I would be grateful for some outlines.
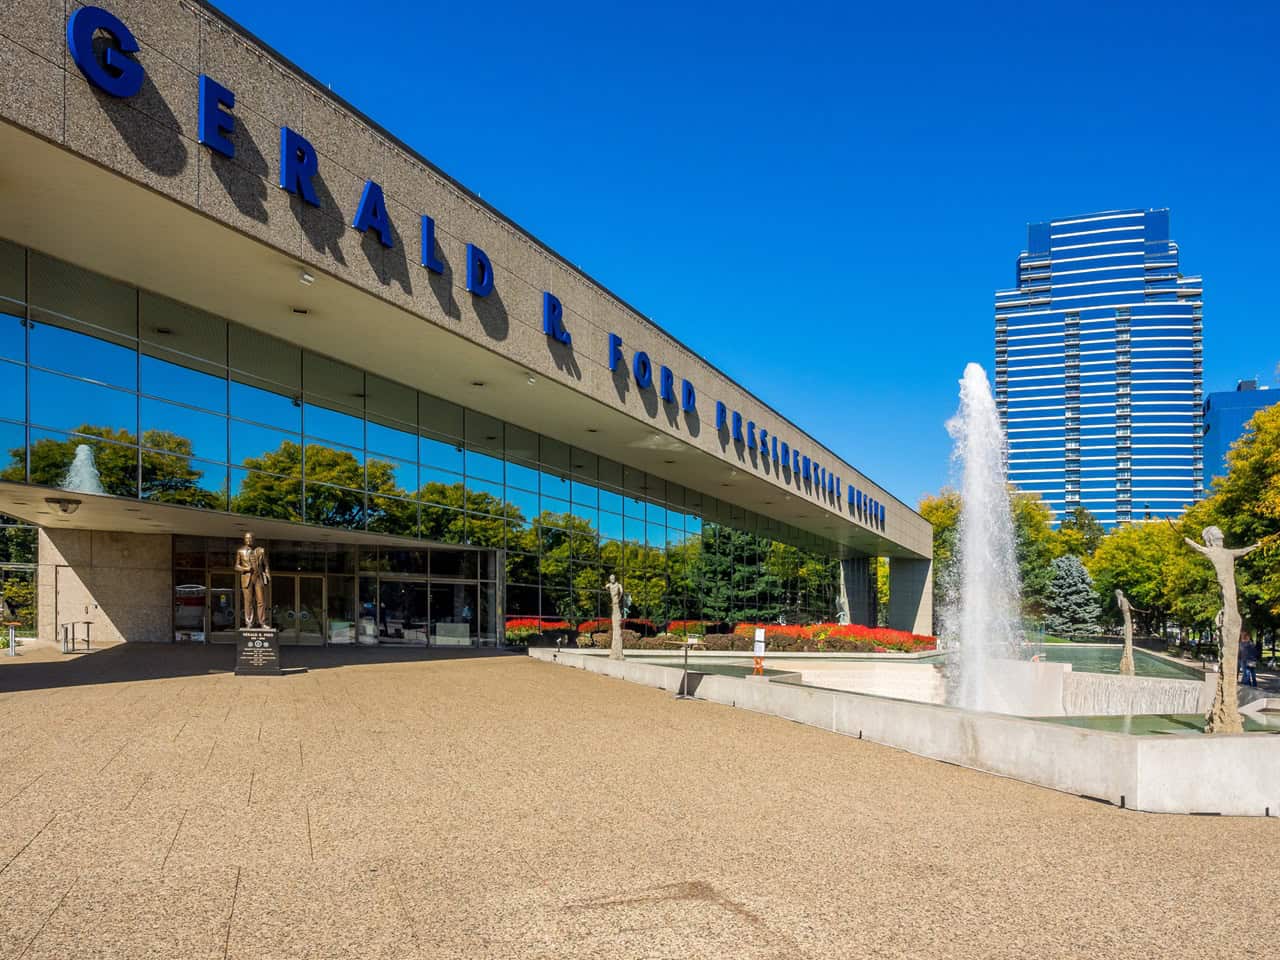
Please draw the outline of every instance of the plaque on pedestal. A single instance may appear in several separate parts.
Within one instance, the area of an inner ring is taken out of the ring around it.
[[[238,632],[237,654],[235,675],[282,675],[275,628],[253,628],[241,628]]]

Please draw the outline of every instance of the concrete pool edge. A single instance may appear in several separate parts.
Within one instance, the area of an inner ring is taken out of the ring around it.
[[[964,711],[951,707],[720,675],[697,675],[689,689],[694,698],[779,717],[903,750],[921,756],[1147,812],[1253,816],[1280,815],[1280,736],[1265,734],[1176,737],[1127,734],[1051,724],[1022,717]],[[681,668],[537,647],[528,652],[532,658],[675,692],[681,683]]]

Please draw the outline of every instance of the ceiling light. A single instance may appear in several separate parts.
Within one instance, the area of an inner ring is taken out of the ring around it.
[[[596,428],[586,428],[586,432],[591,433],[598,433],[598,429]]]
[[[307,308],[297,307],[292,308],[292,313],[296,315],[303,316],[309,315],[309,311]]]
[[[304,270],[300,272],[299,281],[303,286],[311,286],[315,281],[315,276]]]
[[[473,387],[485,387],[485,382],[483,381],[475,380],[470,382]]]
[[[158,335],[163,336],[167,336],[172,335],[173,331],[171,328],[165,327],[158,327],[153,330]]]
[[[46,497],[45,502],[57,508],[63,515],[70,515],[75,513],[81,504],[80,499],[57,497]]]
[[[527,382],[531,385],[536,384],[536,378],[532,375],[527,375]]]

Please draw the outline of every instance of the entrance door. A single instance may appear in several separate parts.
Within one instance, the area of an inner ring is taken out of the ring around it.
[[[324,641],[324,577],[318,575],[273,573],[270,584],[270,623],[278,632],[278,642],[287,645],[321,645]]]

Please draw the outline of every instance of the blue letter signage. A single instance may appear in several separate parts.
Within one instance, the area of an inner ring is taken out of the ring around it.
[[[547,291],[543,291],[543,329],[545,335],[564,345],[571,345],[571,337],[563,322],[563,307],[559,299]]]
[[[466,289],[475,296],[486,297],[492,292],[494,284],[492,265],[488,257],[482,249],[475,245],[470,243],[466,245],[467,277]]]
[[[198,115],[198,141],[218,153],[228,158],[235,158],[235,145],[228,137],[235,130],[235,119],[230,112],[235,106],[235,94],[203,73],[199,78]]]
[[[435,224],[432,217],[423,214],[421,218],[421,265],[434,273],[442,274],[444,270],[444,263],[435,255]]]
[[[377,231],[381,244],[388,249],[394,245],[390,223],[381,186],[373,180],[367,180],[354,217],[352,226],[362,234],[373,228]]]
[[[77,9],[68,20],[66,34],[70,55],[89,82],[113,97],[131,98],[140,92],[145,76],[142,66],[126,54],[139,52],[139,44],[126,26],[112,14],[98,7],[88,6]],[[109,40],[103,62],[99,62],[94,52],[93,39],[97,31],[102,31]]]
[[[318,172],[318,156],[312,146],[304,137],[287,127],[281,127],[280,186],[288,192],[298,195],[310,205],[319,207],[320,203],[311,180]]]

